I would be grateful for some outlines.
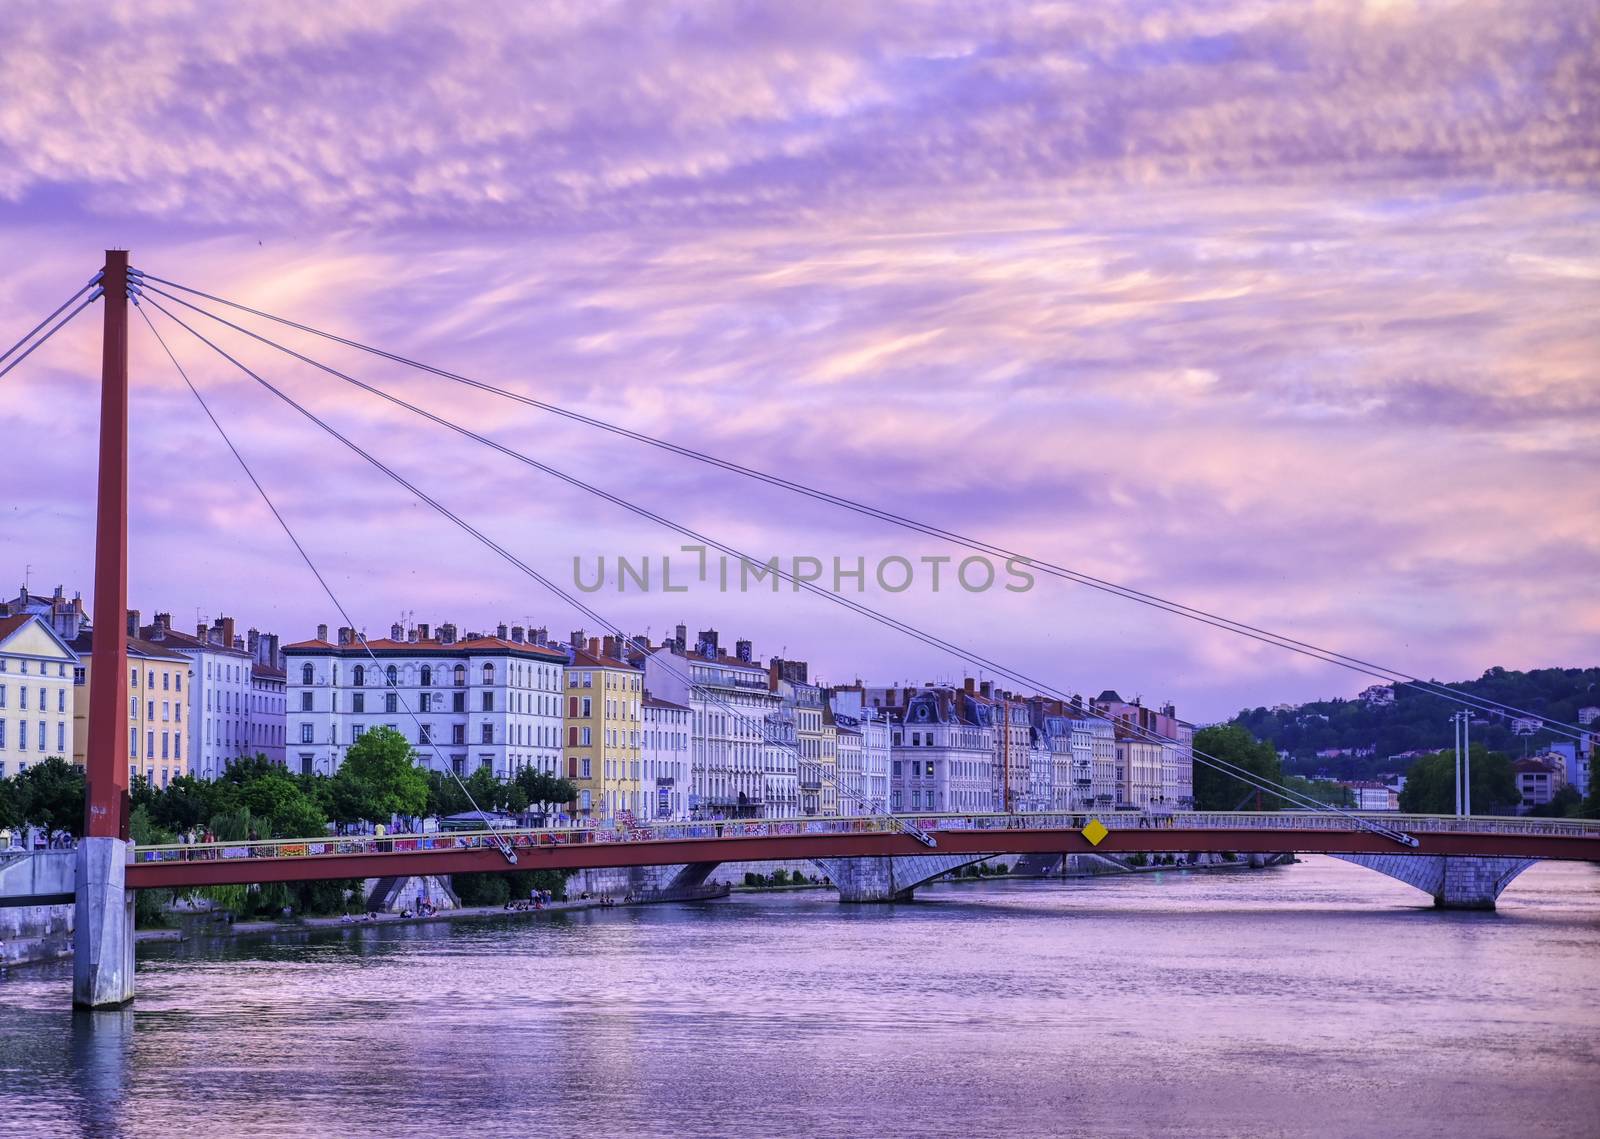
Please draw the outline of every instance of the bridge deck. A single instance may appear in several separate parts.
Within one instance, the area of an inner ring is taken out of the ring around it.
[[[698,863],[927,854],[929,848],[884,818],[845,818],[656,825],[623,832],[575,829],[325,839],[139,848],[126,873],[130,888],[172,888],[257,882],[468,873],[510,869],[495,842],[503,838],[515,844],[518,870],[603,868]],[[907,817],[936,838],[938,853],[969,854],[1192,852],[1457,855],[1600,861],[1600,825],[1569,820],[1375,815],[1372,820],[1414,836],[1419,845],[1409,848],[1351,818],[1317,813],[1212,814],[1191,812],[1154,817],[1129,813],[1094,815],[1109,831],[1097,845],[1081,832],[1091,816],[1080,814]]]

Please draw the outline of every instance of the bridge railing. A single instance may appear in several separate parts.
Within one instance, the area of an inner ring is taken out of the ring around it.
[[[988,814],[938,814],[672,822],[619,827],[584,826],[463,832],[341,836],[273,840],[139,846],[133,849],[132,860],[141,863],[246,858],[287,858],[454,851],[496,847],[507,841],[519,849],[582,844],[637,843],[900,832],[902,819],[928,832],[988,830],[1082,830],[1093,818],[1110,830],[1150,829],[1349,832],[1357,828],[1348,814],[1316,812],[1127,811]],[[1600,821],[1500,816],[1405,815],[1373,811],[1360,816],[1405,832],[1600,838]]]

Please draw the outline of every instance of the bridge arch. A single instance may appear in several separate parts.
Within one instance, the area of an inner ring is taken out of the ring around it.
[[[1528,858],[1403,854],[1385,855],[1333,854],[1335,858],[1378,872],[1414,887],[1432,896],[1436,907],[1444,909],[1494,910],[1500,893],[1519,875],[1540,860]]]

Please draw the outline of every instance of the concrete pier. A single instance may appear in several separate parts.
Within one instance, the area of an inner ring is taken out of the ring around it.
[[[989,855],[917,855],[898,857],[881,856],[815,860],[838,889],[840,902],[853,903],[879,903],[911,901],[915,887],[965,865],[985,860]]]
[[[76,852],[76,897],[75,901],[73,1002],[82,1008],[112,1008],[126,1003],[134,997],[134,892],[124,886],[129,843],[118,838],[88,837],[81,840]]]
[[[1443,909],[1468,910],[1494,910],[1499,896],[1515,877],[1535,863],[1536,859],[1472,856],[1398,855],[1334,855],[1345,861],[1371,869],[1413,886],[1433,896],[1435,907]]]

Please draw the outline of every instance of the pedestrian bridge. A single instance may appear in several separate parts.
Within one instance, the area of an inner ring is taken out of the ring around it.
[[[801,859],[821,863],[846,900],[875,901],[909,897],[914,886],[968,863],[1006,854],[1143,853],[1327,854],[1341,856],[1429,890],[1439,904],[1492,908],[1495,896],[1525,867],[1541,859],[1600,861],[1600,822],[1513,817],[1364,814],[1327,812],[1144,812],[916,815],[673,822],[619,828],[574,827],[133,847],[125,873],[128,888],[183,888],[277,881],[454,874],[507,870],[513,854],[519,870],[564,870],[682,865],[684,885],[722,863]]]

